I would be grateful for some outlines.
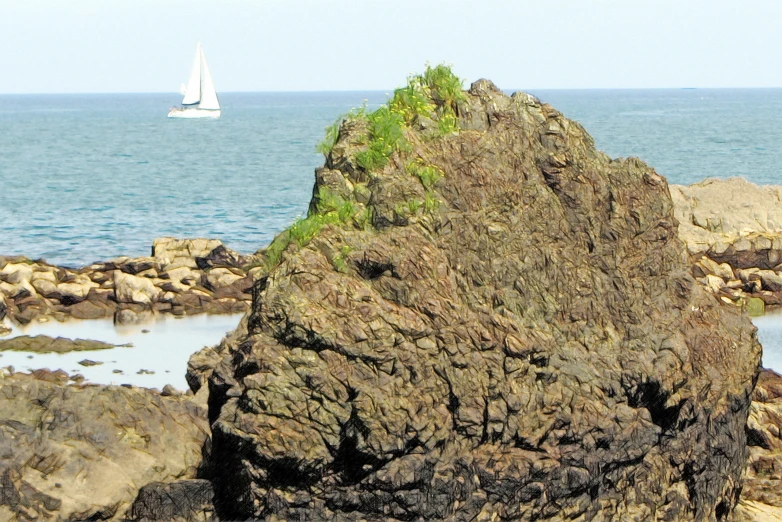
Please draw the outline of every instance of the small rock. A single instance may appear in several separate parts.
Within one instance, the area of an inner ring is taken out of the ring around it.
[[[123,371],[118,369],[114,369],[113,371],[112,369],[112,373],[117,374],[123,374]]]
[[[137,373],[139,375],[153,375],[156,373],[153,371],[144,369],[140,369]]]
[[[89,359],[85,359],[77,363],[81,365],[87,367],[101,365],[104,363],[100,361],[94,361]]]
[[[142,328],[141,333],[145,334],[150,332],[151,331],[147,329],[143,329]]]
[[[168,384],[163,387],[163,389],[161,393],[162,396],[171,396],[178,395],[177,391],[174,387],[169,384]]]
[[[6,336],[10,334],[13,330],[11,328],[4,325],[0,325],[0,337]]]

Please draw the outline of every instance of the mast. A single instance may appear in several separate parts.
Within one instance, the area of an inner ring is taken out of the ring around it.
[[[201,69],[200,86],[200,90],[201,94],[200,99],[199,108],[207,110],[220,110],[220,106],[214,86],[213,80],[206,62],[206,60],[199,43]]]
[[[201,71],[202,53],[200,41],[197,46],[195,58],[182,103],[182,105],[194,105],[199,103],[201,99]]]

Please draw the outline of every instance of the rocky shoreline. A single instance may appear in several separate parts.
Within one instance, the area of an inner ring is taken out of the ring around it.
[[[114,316],[121,322],[133,322],[139,313],[152,312],[179,315],[203,313],[234,313],[249,310],[253,274],[260,270],[255,265],[256,257],[241,255],[227,248],[219,240],[159,238],[153,242],[151,257],[121,258],[76,269],[65,268],[23,258],[0,257],[0,319],[7,317],[13,322],[24,324],[40,318],[68,319],[94,319]]]
[[[747,308],[754,314],[761,314],[765,308],[776,308],[782,305],[782,186],[757,186],[741,178],[732,178],[727,180],[710,179],[688,186],[671,185],[670,191],[679,225],[679,237],[685,242],[693,268],[693,274],[707,289],[721,298],[724,302]]]

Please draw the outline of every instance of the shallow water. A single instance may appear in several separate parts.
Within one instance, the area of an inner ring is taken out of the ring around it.
[[[43,323],[34,322],[23,327],[12,325],[13,331],[7,338],[23,335],[44,335],[98,340],[113,344],[132,343],[133,347],[120,347],[104,350],[74,352],[62,354],[42,354],[23,352],[0,352],[0,366],[13,366],[16,371],[28,371],[41,368],[61,369],[71,374],[82,374],[88,382],[100,384],[126,384],[159,389],[168,384],[180,390],[187,390],[185,374],[189,357],[203,347],[216,345],[226,333],[236,328],[243,314],[217,315],[200,314],[192,316],[157,315],[152,322],[135,325],[115,325],[111,319],[91,320],[87,321],[73,320],[65,322],[50,321]],[[77,363],[85,359],[104,362],[100,365],[86,367]],[[153,370],[154,374],[138,374],[142,370]],[[122,375],[112,372],[121,369]]]
[[[782,373],[782,310],[776,310],[768,313],[764,316],[753,318],[752,321],[758,329],[758,337],[763,347],[763,359],[762,363],[764,367],[774,370],[778,373]]]

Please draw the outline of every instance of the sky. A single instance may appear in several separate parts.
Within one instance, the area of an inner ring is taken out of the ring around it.
[[[448,63],[467,83],[487,77],[503,89],[655,88],[706,87],[782,87],[782,1],[773,0],[514,0],[0,0],[0,93],[176,92],[189,74],[197,41],[201,40],[218,92],[388,90],[403,84],[409,74],[422,71],[426,64]]]

